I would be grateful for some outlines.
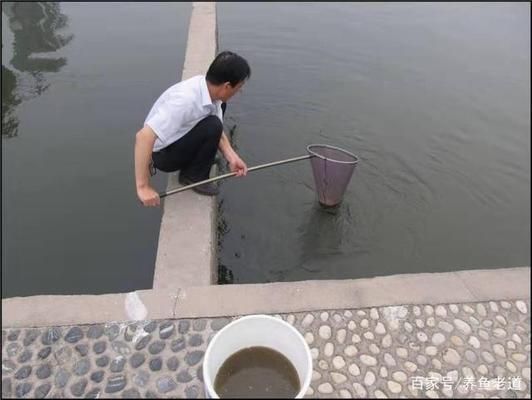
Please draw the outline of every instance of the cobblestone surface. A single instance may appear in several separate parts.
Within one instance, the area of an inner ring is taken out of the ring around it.
[[[471,397],[530,398],[530,299],[525,300],[460,304],[399,306],[344,310],[333,310],[277,315],[297,328],[305,337],[313,356],[313,378],[306,397],[394,397],[428,397],[432,398]],[[213,335],[234,318],[186,319],[64,327],[2,330],[2,397],[56,398],[69,397],[184,397],[189,398],[204,397],[201,369],[205,350]]]

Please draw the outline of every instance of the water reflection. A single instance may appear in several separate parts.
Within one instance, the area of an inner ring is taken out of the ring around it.
[[[346,228],[346,224],[349,225],[349,209],[344,205],[334,208],[324,208],[316,204],[309,211],[304,223],[299,227],[300,241],[302,244],[299,266],[307,272],[319,272],[323,266],[320,260],[326,259],[333,255],[342,253],[342,246]]]
[[[218,218],[217,227],[217,248],[221,250],[223,243],[223,239],[230,229],[229,228],[227,221],[224,216],[223,199],[217,202],[217,214]],[[217,284],[230,284],[234,282],[234,277],[231,268],[226,265],[222,264],[220,255],[221,251],[218,251],[218,279]],[[217,162],[218,168],[221,168],[223,163]]]
[[[35,58],[34,54],[55,52],[73,40],[74,34],[62,35],[57,32],[66,27],[68,18],[60,12],[60,2],[2,2],[2,11],[9,19],[9,28],[13,34],[13,55],[10,61],[2,59],[2,136],[7,138],[17,136],[18,122],[14,112],[18,104],[25,100],[41,95],[49,86],[44,75],[47,72],[57,72],[67,64],[67,59],[63,57],[53,57],[49,55]]]
[[[16,78],[15,73],[8,68],[2,65],[2,137],[12,137],[17,135],[19,121],[14,114],[14,109],[21,101],[16,92]]]

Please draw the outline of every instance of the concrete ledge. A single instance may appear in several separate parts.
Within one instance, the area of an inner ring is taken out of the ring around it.
[[[192,5],[192,12],[190,20],[185,60],[182,76],[182,79],[187,79],[198,74],[205,74],[210,64],[216,55],[218,39],[217,38],[216,15],[216,2],[194,2]]]
[[[164,211],[161,223],[154,276],[153,289],[158,290],[194,286],[210,285],[216,282],[213,272],[215,267],[217,248],[215,225],[216,221],[216,204],[215,199],[200,195],[192,191],[186,191],[164,199]],[[170,174],[169,179],[168,190],[178,186],[176,174]]]
[[[163,290],[147,290],[124,294],[69,296],[36,296],[2,299],[2,327],[33,327],[87,324],[144,319],[196,318],[241,315],[260,313],[279,313],[333,309],[379,307],[392,305],[476,302],[480,301],[526,299],[530,298],[530,267],[475,270],[443,273],[409,274],[351,280],[305,281],[299,282],[194,287]]]
[[[455,273],[476,298],[489,298],[490,294],[497,293],[501,298],[513,298],[515,295],[528,292],[528,297],[530,297],[530,287],[531,277],[530,268],[511,268],[502,270],[464,270],[455,272]]]
[[[124,321],[133,320],[139,315],[144,319],[164,319],[172,317],[177,298],[178,290],[171,291],[161,290],[145,290],[136,292],[100,295],[49,295],[9,298],[2,300],[2,327],[34,327],[100,323],[118,320]],[[138,303],[143,305],[138,307]]]
[[[187,191],[165,198],[154,274],[153,288],[157,290],[179,287],[210,285],[216,282],[217,260],[216,217],[217,210],[216,199],[199,195],[192,191]],[[208,68],[217,53],[216,4],[213,2],[194,2],[192,6],[185,59],[182,76],[183,80],[187,79],[199,74],[206,74]],[[179,186],[176,174],[170,174],[167,189],[170,190]]]
[[[242,315],[254,313],[278,313],[308,311],[326,309],[361,308],[380,306],[416,304],[437,304],[525,298],[530,298],[530,267],[490,270],[478,270],[444,273],[408,274],[352,280],[319,280],[285,283],[216,286],[212,287],[194,287],[182,289],[179,294],[175,312],[176,318],[213,317],[228,315]]]

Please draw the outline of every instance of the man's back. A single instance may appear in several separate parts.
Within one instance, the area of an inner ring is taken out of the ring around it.
[[[217,100],[214,104],[209,95],[204,75],[198,75],[173,85],[160,95],[152,107],[144,123],[150,126],[158,136],[154,146],[154,151],[158,151],[178,140],[194,127],[196,124],[208,115],[217,115],[222,122],[221,102]]]

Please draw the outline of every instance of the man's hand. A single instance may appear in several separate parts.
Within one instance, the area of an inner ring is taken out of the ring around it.
[[[149,186],[144,186],[146,187],[137,188],[137,193],[138,197],[143,204],[144,206],[151,207],[159,206],[160,204],[160,199],[159,195],[153,188]]]
[[[236,176],[244,176],[247,174],[248,168],[247,166],[233,149],[225,133],[223,131],[222,134],[219,145],[219,148],[227,161],[231,172],[236,172]]]
[[[236,176],[244,176],[247,174],[248,168],[244,161],[235,153],[235,155],[228,161],[230,170],[232,172],[236,172]]]

